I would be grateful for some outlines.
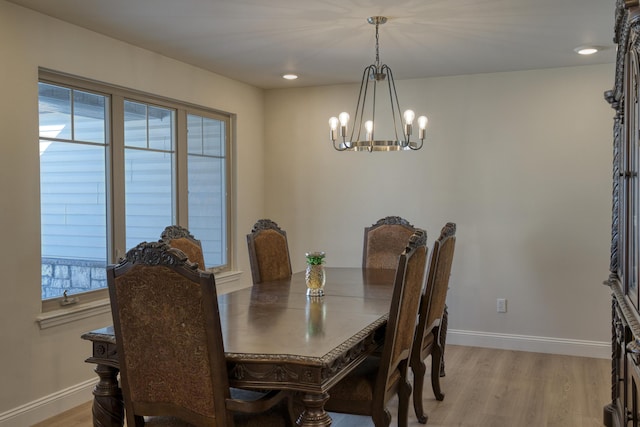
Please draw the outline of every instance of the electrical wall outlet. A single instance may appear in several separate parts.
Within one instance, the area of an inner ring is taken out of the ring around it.
[[[500,313],[506,313],[507,311],[507,300],[503,298],[498,298],[497,301],[497,312]]]

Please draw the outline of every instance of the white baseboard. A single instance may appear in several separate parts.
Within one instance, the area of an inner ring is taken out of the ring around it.
[[[93,390],[98,381],[96,377],[41,398],[10,410],[0,414],[0,427],[20,427],[31,426],[53,416],[72,408],[87,402],[93,399]]]
[[[557,354],[607,359],[611,358],[611,344],[608,342],[604,342],[531,336],[472,331],[449,329],[447,332],[446,344],[492,348],[532,352]]]
[[[501,349],[556,354],[609,359],[611,355],[611,343],[604,342],[506,334],[449,329],[447,333],[447,344],[469,346],[495,348]],[[19,427],[30,426],[93,399],[92,391],[98,379],[92,378],[81,383],[0,414],[0,427]]]

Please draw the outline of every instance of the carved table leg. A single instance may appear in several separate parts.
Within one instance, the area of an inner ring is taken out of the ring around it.
[[[301,427],[329,427],[332,422],[331,418],[328,413],[324,409],[324,404],[329,398],[328,393],[316,394],[305,393],[302,398],[305,408],[305,409],[299,417],[296,424]]]
[[[119,369],[104,365],[98,364],[95,370],[100,379],[93,391],[94,399],[92,411],[93,415],[93,423],[94,427],[122,427],[124,423],[124,410],[122,394],[117,377]]]

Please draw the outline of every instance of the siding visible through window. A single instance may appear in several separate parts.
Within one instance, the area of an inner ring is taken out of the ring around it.
[[[116,254],[121,254],[143,240],[157,240],[165,226],[179,223],[188,228],[202,243],[206,267],[229,272],[232,263],[228,230],[230,226],[230,184],[229,133],[230,115],[185,103],[108,85],[42,70],[39,85],[42,281],[42,299],[59,298],[65,290],[70,295],[104,288],[106,284],[104,269],[108,263],[117,262]],[[182,179],[176,172],[178,163],[187,166]],[[179,204],[181,194],[186,194],[186,205]]]

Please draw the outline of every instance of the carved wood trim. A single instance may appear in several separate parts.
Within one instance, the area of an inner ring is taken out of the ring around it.
[[[625,66],[629,48],[640,53],[640,9],[634,8],[638,5],[638,1],[633,2],[618,0],[616,5],[614,41],[618,44],[614,89],[604,92],[604,98],[616,111],[613,127],[613,154],[612,177],[612,207],[610,271],[616,275],[620,270],[620,242],[621,220],[620,215],[622,191],[623,191],[622,181],[626,172],[622,164],[623,159],[622,155],[624,147],[625,103],[631,101],[625,100],[624,86],[625,82]]]
[[[407,226],[412,228],[416,228],[410,223],[405,219],[399,216],[387,216],[377,221],[371,228],[382,225],[402,225]]]
[[[251,231],[251,233],[255,233],[259,231],[268,230],[275,230],[283,234],[283,230],[279,227],[277,223],[269,219],[259,219],[254,225]]]
[[[609,277],[605,284],[612,289],[611,317],[611,403],[605,406],[603,414],[604,424],[608,427],[625,424],[630,409],[629,405],[636,405],[628,400],[626,391],[630,380],[626,367],[626,361],[630,358],[636,361],[640,355],[640,316],[626,293],[625,289],[628,272],[626,268],[625,239],[631,238],[627,229],[630,214],[627,197],[627,185],[631,176],[625,153],[629,150],[630,145],[637,143],[634,129],[626,130],[638,125],[635,116],[637,112],[638,81],[636,59],[640,50],[640,0],[617,0],[615,12],[614,41],[617,45],[617,52],[614,87],[603,95],[615,112],[613,123],[612,204],[611,239]]]
[[[278,354],[253,354],[229,353],[225,354],[231,378],[237,380],[238,384],[250,384],[254,379],[262,384],[267,380],[279,383],[288,382],[320,386],[339,371],[349,366],[353,361],[370,353],[381,344],[374,333],[387,322],[386,314],[365,329],[322,357],[309,357],[296,355]],[[274,364],[269,364],[270,360]]]
[[[613,146],[613,159],[612,182],[612,204],[611,237],[610,260],[610,272],[617,274],[619,270],[620,255],[619,251],[620,237],[620,213],[621,173],[621,160],[622,128],[620,112],[618,111],[614,120],[613,133],[614,133]]]
[[[620,283],[617,280],[613,283],[609,283],[614,295],[615,300],[617,301],[618,307],[624,318],[624,320],[630,329],[634,339],[640,346],[640,321],[638,312],[632,306],[622,291]]]
[[[197,270],[197,264],[190,262],[185,254],[181,250],[170,247],[166,242],[143,242],[128,251],[122,263],[128,262],[132,264],[143,264],[153,266],[163,265],[168,266],[183,266],[190,270]]]
[[[161,240],[167,243],[171,240],[176,239],[183,238],[187,238],[197,242],[199,242],[187,229],[181,226],[177,225],[172,225],[166,227],[161,234]]]
[[[623,92],[624,74],[624,68],[629,30],[629,25],[626,24],[626,19],[627,14],[622,0],[618,0],[616,8],[615,27],[615,35],[614,39],[618,44],[614,88],[610,91],[605,92],[605,98],[616,112],[613,127],[613,154],[612,177],[612,216],[610,266],[611,273],[617,273],[619,269],[619,243],[620,219],[619,217],[621,184],[621,157],[622,131],[624,112]]]

